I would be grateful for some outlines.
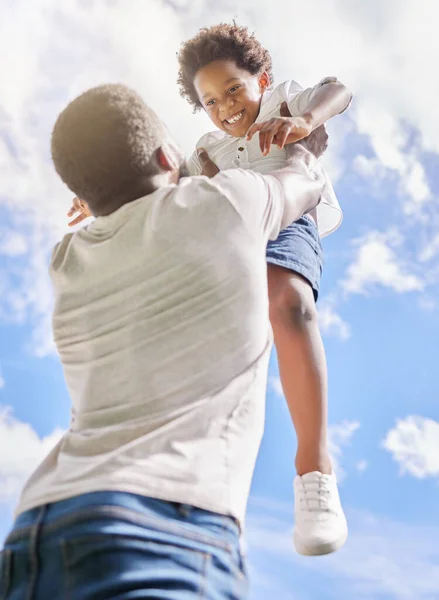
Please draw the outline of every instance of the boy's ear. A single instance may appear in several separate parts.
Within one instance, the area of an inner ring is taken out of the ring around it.
[[[265,71],[259,75],[258,81],[261,93],[262,93],[267,89],[269,88],[271,81],[270,83],[270,78],[267,72]]]

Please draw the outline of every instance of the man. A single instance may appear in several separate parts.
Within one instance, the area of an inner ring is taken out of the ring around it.
[[[266,376],[272,337],[269,325],[265,255],[267,240],[276,238],[281,229],[318,204],[324,183],[316,160],[302,147],[293,148],[287,168],[268,176],[238,170],[221,173],[214,178],[185,178],[186,168],[180,152],[160,120],[136,93],[119,84],[94,87],[74,100],[59,116],[52,135],[52,154],[55,168],[69,189],[87,202],[96,220],[85,229],[66,235],[53,251],[51,273],[55,294],[53,322],[54,335],[72,402],[72,421],[68,431],[27,482],[18,507],[15,524],[2,553],[0,593],[11,593],[13,598],[102,600],[106,599],[159,598],[166,600],[245,598],[246,576],[238,545],[253,469],[263,429]]]

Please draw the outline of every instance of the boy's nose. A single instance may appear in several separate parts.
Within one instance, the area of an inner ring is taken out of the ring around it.
[[[232,98],[225,100],[220,106],[220,114],[224,116],[222,117],[225,118],[230,114],[231,108],[233,108],[234,104],[234,100]]]

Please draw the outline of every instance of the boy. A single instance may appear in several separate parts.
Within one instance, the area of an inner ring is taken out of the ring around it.
[[[331,185],[327,179],[323,200],[314,212],[303,217],[281,232],[277,240],[268,244],[267,253],[270,314],[283,389],[296,430],[298,443],[296,458],[294,543],[298,552],[305,555],[318,555],[333,552],[343,545],[347,536],[347,523],[340,503],[335,475],[332,471],[327,445],[327,378],[325,354],[317,322],[315,303],[317,299],[323,260],[320,238],[334,231],[342,221],[342,213]],[[188,164],[191,175],[214,176],[220,169],[241,168],[267,173],[284,165],[285,158],[284,145],[302,140],[320,127],[330,118],[344,111],[351,102],[351,93],[333,77],[325,79],[313,88],[303,90],[293,80],[283,83],[272,89],[272,65],[270,55],[247,29],[233,23],[204,28],[193,38],[184,43],[178,56],[180,69],[178,81],[181,93],[197,111],[203,108],[218,129],[201,137]]]

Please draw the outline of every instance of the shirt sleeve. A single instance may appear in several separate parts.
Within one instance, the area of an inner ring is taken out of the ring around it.
[[[234,169],[222,171],[212,180],[217,188],[227,199],[241,217],[249,230],[253,235],[262,236],[266,241],[277,239],[280,231],[284,212],[284,192],[281,184],[274,176],[264,175],[250,170]]]
[[[288,82],[286,86],[286,93],[289,109],[292,116],[297,116],[306,112],[308,106],[313,96],[318,89],[324,85],[330,83],[335,83],[338,81],[336,77],[325,77],[315,86],[305,89],[300,89],[300,86],[296,82],[292,81]]]

